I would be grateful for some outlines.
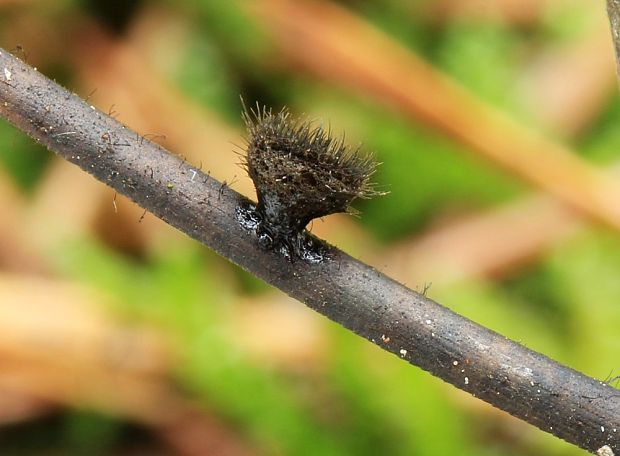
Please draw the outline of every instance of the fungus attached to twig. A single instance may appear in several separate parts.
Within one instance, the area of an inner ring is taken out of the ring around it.
[[[290,257],[300,257],[304,242],[302,234],[307,224],[313,219],[339,212],[355,213],[350,205],[355,198],[367,198],[383,193],[376,191],[370,179],[378,166],[372,155],[361,151],[359,147],[353,148],[344,143],[344,138],[333,138],[330,131],[304,118],[294,120],[286,107],[274,115],[271,110],[257,106],[255,110],[244,109],[243,117],[248,130],[247,151],[242,164],[253,181],[257,191],[258,203],[256,207],[257,223],[256,229],[261,245],[266,248],[282,251]]]

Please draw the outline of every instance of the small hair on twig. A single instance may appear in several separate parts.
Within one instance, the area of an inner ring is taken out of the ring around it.
[[[167,139],[165,134],[151,133],[146,133],[141,136],[140,143],[142,145],[144,140],[146,140],[150,142],[153,142],[157,140],[165,140]]]
[[[259,221],[257,231],[261,245],[274,250],[284,250],[291,258],[300,256],[300,250],[303,246],[302,232],[311,220],[335,213],[356,213],[351,207],[351,202],[357,198],[368,198],[385,193],[376,190],[371,178],[379,165],[371,154],[362,152],[359,147],[351,147],[345,143],[343,137],[335,138],[329,131],[305,118],[294,119],[286,107],[274,115],[271,109],[257,105],[255,110],[244,107],[243,116],[248,132],[246,153],[241,164],[254,182],[258,198],[256,209]]]
[[[28,60],[28,54],[24,48],[21,44],[17,44],[14,48],[12,48],[9,52],[15,55],[21,54],[23,62],[27,62]]]
[[[138,221],[138,223],[142,223],[142,222],[144,219],[148,211],[149,210],[145,209],[144,210],[140,217]]]
[[[113,117],[111,118],[117,119],[117,118],[119,114],[115,109],[114,111],[115,104],[111,104],[108,110],[108,116]]]
[[[90,93],[84,99],[85,102],[89,102],[90,98],[96,93],[97,89],[95,86],[94,90],[93,88]]]

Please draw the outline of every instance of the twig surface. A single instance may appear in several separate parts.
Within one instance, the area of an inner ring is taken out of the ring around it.
[[[0,114],[39,142],[198,241],[317,311],[411,363],[543,430],[593,452],[606,445],[620,454],[620,391],[559,364],[463,317],[398,283],[337,249],[317,240],[328,253],[324,260],[314,263],[303,261],[290,262],[280,254],[259,249],[255,235],[240,223],[239,209],[250,203],[239,194],[88,104],[5,51],[0,50]]]
[[[618,75],[620,76],[620,0],[607,0],[607,11],[610,22],[611,29],[612,35],[612,39]]]

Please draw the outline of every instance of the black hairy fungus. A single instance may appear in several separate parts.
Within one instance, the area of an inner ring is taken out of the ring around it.
[[[354,212],[350,205],[355,198],[368,198],[383,193],[376,191],[370,179],[378,166],[372,155],[346,145],[343,138],[334,138],[330,132],[306,119],[294,119],[286,108],[275,114],[270,110],[257,106],[255,110],[244,109],[243,116],[248,131],[247,148],[242,164],[254,183],[258,198],[256,209],[257,223],[256,229],[261,245],[265,248],[282,251],[290,257],[301,257],[304,244],[303,230],[312,219],[340,212]]]

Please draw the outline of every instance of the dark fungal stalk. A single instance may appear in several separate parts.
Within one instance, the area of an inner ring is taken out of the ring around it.
[[[380,194],[369,180],[378,166],[372,155],[361,152],[360,147],[353,148],[344,143],[344,138],[334,138],[329,131],[304,118],[294,120],[286,107],[276,114],[269,109],[257,105],[256,110],[244,109],[243,116],[248,132],[247,151],[242,164],[253,181],[257,191],[258,203],[255,209],[257,221],[256,228],[260,244],[265,248],[280,251],[291,258],[303,258],[309,240],[303,233],[306,226],[313,219],[340,212],[354,212],[350,205],[357,198],[367,198]]]

